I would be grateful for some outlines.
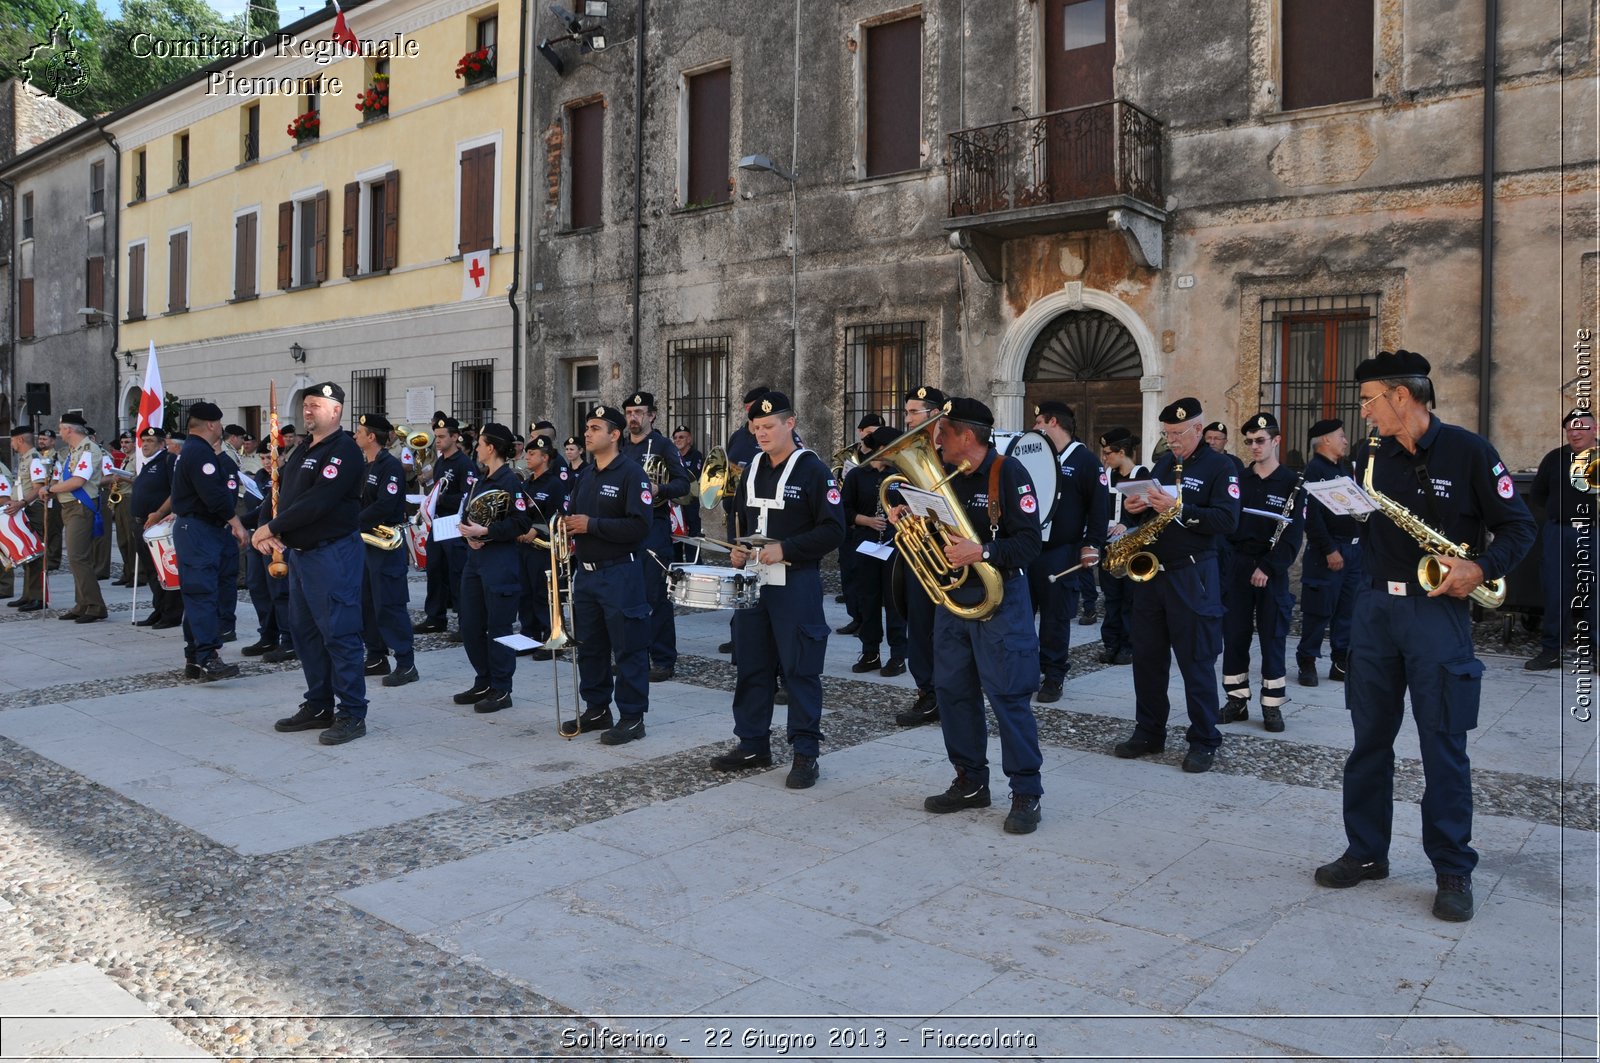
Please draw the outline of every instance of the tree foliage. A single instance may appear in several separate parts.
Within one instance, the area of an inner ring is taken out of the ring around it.
[[[0,4],[0,81],[15,77],[22,78],[82,113],[93,113],[97,107],[96,93],[104,81],[99,42],[105,31],[105,21],[92,0],[7,0]]]

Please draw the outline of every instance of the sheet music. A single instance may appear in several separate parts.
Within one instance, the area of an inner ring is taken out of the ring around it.
[[[1175,499],[1178,495],[1178,485],[1158,485],[1154,479],[1125,480],[1113,488],[1119,493],[1125,496],[1130,496],[1143,493],[1147,488],[1158,486]]]
[[[892,544],[886,543],[878,543],[870,541],[862,541],[857,545],[856,552],[884,561],[890,560],[894,554],[894,548]]]
[[[514,633],[495,638],[494,641],[517,651],[540,647],[544,643],[519,633]]]
[[[916,488],[907,484],[898,484],[895,489],[914,515],[925,517],[931,516],[948,527],[958,527],[959,523],[947,500],[942,495]]]
[[[1334,514],[1356,516],[1373,512],[1378,508],[1350,476],[1341,476],[1333,479],[1313,482],[1307,481],[1303,486],[1307,491]]]
[[[458,515],[448,515],[435,518],[432,525],[432,533],[434,541],[443,541],[462,537],[458,526],[462,518]]]

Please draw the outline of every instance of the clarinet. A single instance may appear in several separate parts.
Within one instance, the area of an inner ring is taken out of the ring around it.
[[[1289,493],[1280,515],[1284,519],[1280,520],[1269,541],[1268,554],[1274,549],[1282,535],[1291,522],[1296,497],[1305,478],[1303,469],[1299,474]]]

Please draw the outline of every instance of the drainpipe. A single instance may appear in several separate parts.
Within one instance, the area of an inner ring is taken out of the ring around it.
[[[635,104],[634,213],[633,235],[632,310],[632,339],[633,387],[638,388],[644,386],[641,378],[642,278],[643,186],[643,168],[646,42],[646,14],[647,0],[637,0]]]
[[[521,420],[523,342],[518,303],[521,277],[525,122],[525,97],[528,80],[528,0],[521,0],[519,20],[519,71],[517,101],[516,159],[514,182],[514,220],[513,279],[508,292],[508,302],[511,314],[512,392],[512,417],[509,428],[516,434]]]
[[[120,206],[112,196],[120,196],[120,148],[114,136],[102,126],[97,131],[113,151],[112,177],[106,188],[108,198],[106,218],[116,218],[116,238],[111,243],[112,257],[111,270],[102,269],[102,285],[104,290],[104,278],[108,272],[113,278],[119,277],[120,255]],[[107,301],[112,339],[110,353],[114,382],[121,376],[118,369],[119,319],[118,295],[121,285],[114,282],[110,287],[109,298],[103,290],[102,298]],[[121,430],[121,389],[113,385],[113,417]]]
[[[10,420],[16,403],[15,393],[17,333],[17,294],[19,290],[18,271],[19,265],[14,235],[16,214],[14,208],[16,199],[14,184],[8,180],[0,179],[0,188],[4,189],[4,218],[11,219],[13,238],[5,251],[9,261],[7,276],[8,284],[4,297],[8,305],[7,334],[2,338],[6,349],[5,377],[3,383],[7,392],[7,402],[13,405],[5,411],[7,422],[13,425],[19,422]]]
[[[1495,102],[1497,59],[1496,35],[1498,0],[1486,0],[1484,35],[1484,83],[1482,137],[1481,213],[1480,348],[1481,355],[1478,402],[1478,432],[1486,437],[1490,430],[1490,407],[1493,339],[1492,335],[1494,267],[1493,250],[1495,157]]]
[[[798,310],[798,230],[797,191],[799,176],[798,148],[800,75],[801,1],[795,0],[795,18],[792,111],[792,133],[790,159],[791,178],[790,183],[791,330],[791,381],[790,394],[792,402],[800,402],[798,383],[798,351],[799,333]]]

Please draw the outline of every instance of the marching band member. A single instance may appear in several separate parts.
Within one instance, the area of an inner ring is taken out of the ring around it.
[[[382,686],[397,687],[419,679],[415,664],[407,582],[409,562],[403,546],[387,550],[364,543],[365,562],[362,585],[363,637],[365,645],[364,674],[383,677]],[[382,414],[362,414],[353,435],[366,460],[358,528],[364,534],[383,526],[400,533],[406,519],[404,469],[398,459],[381,444],[392,433],[392,425]],[[396,660],[392,672],[387,657],[391,651]]]
[[[448,612],[457,606],[456,598],[468,548],[462,538],[436,540],[431,525],[426,547],[427,562],[426,575],[427,585],[423,623],[415,628],[416,633],[445,632],[449,627]],[[453,515],[459,511],[466,491],[475,474],[472,458],[461,450],[461,428],[456,418],[436,417],[433,423],[436,457],[431,467],[431,483],[443,483],[435,502],[435,515],[440,516]]]
[[[1225,422],[1218,420],[1206,425],[1203,438],[1208,447],[1222,455],[1233,465],[1236,475],[1242,480],[1245,473],[1245,463],[1229,450],[1229,428]],[[1217,537],[1217,555],[1219,572],[1225,576],[1230,571],[1231,563],[1232,543],[1226,534]]]
[[[222,410],[212,402],[200,401],[189,407],[188,436],[173,468],[172,509],[177,518],[173,530],[173,546],[177,554],[184,614],[186,677],[210,680],[230,678],[239,674],[239,665],[222,661],[218,651],[223,643],[224,599],[237,597],[230,559],[236,560],[238,543],[246,537],[235,510],[239,471],[229,457],[217,451],[222,435]]]
[[[1123,495],[1115,488],[1121,483],[1146,477],[1149,469],[1133,460],[1139,441],[1125,427],[1114,427],[1100,437],[1100,455],[1109,477],[1107,489],[1110,506],[1108,540],[1128,530],[1123,521]],[[1101,635],[1104,648],[1098,658],[1104,664],[1127,665],[1132,663],[1131,638],[1131,599],[1126,576],[1115,576],[1099,565],[1099,578],[1106,609]]]
[[[1208,772],[1221,741],[1215,662],[1220,651],[1222,610],[1216,541],[1238,527],[1240,489],[1232,460],[1212,449],[1202,440],[1200,401],[1187,396],[1165,407],[1159,415],[1168,449],[1153,465],[1151,478],[1160,484],[1175,480],[1175,462],[1183,463],[1177,498],[1157,485],[1125,500],[1124,511],[1140,520],[1160,519],[1182,500],[1181,514],[1163,529],[1148,550],[1160,561],[1160,569],[1148,582],[1131,581],[1136,722],[1132,735],[1113,749],[1114,755],[1127,760],[1163,751],[1170,713],[1167,686],[1174,657],[1183,679],[1190,725],[1185,734],[1190,747],[1182,765],[1184,772]]]
[[[291,635],[307,684],[305,699],[294,715],[278,720],[274,726],[280,733],[319,729],[319,743],[335,746],[364,736],[367,705],[360,600],[364,561],[358,528],[365,461],[359,446],[340,426],[345,395],[341,385],[328,381],[305,391],[302,406],[308,437],[282,458],[277,511],[258,527],[251,540],[262,554],[281,549],[288,566]]]
[[[576,436],[568,436],[562,446],[562,452],[565,458],[574,486],[578,476],[583,470],[585,466],[585,453],[582,439]]]
[[[641,567],[647,599],[652,609],[650,647],[651,666],[648,677],[650,682],[661,682],[672,678],[677,656],[676,631],[672,602],[668,601],[665,570],[674,558],[670,514],[666,502],[662,501],[654,510],[651,532],[644,546]],[[665,465],[666,473],[663,481],[652,485],[653,496],[668,500],[687,493],[689,482],[677,450],[653,426],[656,410],[653,394],[637,391],[623,404],[629,430],[621,445],[622,454],[647,469],[647,457],[659,458]]]
[[[47,567],[50,572],[59,571],[62,562],[65,523],[62,517],[62,509],[54,494],[48,494],[44,501],[44,508],[48,509],[47,556]],[[67,462],[69,448],[65,448],[54,429],[45,426],[39,430],[37,438],[38,449],[45,461],[49,477],[45,484],[52,483],[59,479],[58,475]]]
[[[705,461],[703,454],[693,446],[693,437],[687,425],[678,425],[673,430],[672,441],[677,450],[679,458],[684,467],[688,484],[688,491],[672,500],[682,512],[685,534],[698,538],[702,533],[702,518],[697,486]],[[678,561],[690,560],[690,547],[681,543],[675,545],[675,556]]]
[[[552,436],[537,433],[525,450],[524,460],[529,474],[522,488],[533,525],[517,539],[523,546],[519,551],[521,578],[520,632],[543,643],[550,637],[552,619],[549,614],[549,596],[546,579],[559,578],[552,572],[550,551],[533,545],[534,538],[547,538],[550,523],[559,517],[572,484],[565,463],[557,464]],[[551,651],[534,650],[526,651],[537,659],[550,659]]]
[[[1437,876],[1433,915],[1445,921],[1467,921],[1474,913],[1470,880],[1478,858],[1472,846],[1472,786],[1466,734],[1477,726],[1483,664],[1475,658],[1467,597],[1483,583],[1506,575],[1533,544],[1535,525],[1492,444],[1466,429],[1441,422],[1429,409],[1434,396],[1428,359],[1411,351],[1382,352],[1356,366],[1361,412],[1381,437],[1375,448],[1364,445],[1355,462],[1377,491],[1451,542],[1477,544],[1492,532],[1492,541],[1476,560],[1450,559],[1442,582],[1425,593],[1416,578],[1424,547],[1383,512],[1371,514],[1361,542],[1369,583],[1357,596],[1345,696],[1355,737],[1344,771],[1343,808],[1347,848],[1338,859],[1317,869],[1314,880],[1323,887],[1346,888],[1388,876],[1393,813],[1394,742],[1403,720],[1408,694],[1417,729],[1425,782],[1421,806],[1423,846]]]
[[[181,591],[167,589],[161,584],[161,560],[143,537],[143,532],[166,518],[171,511],[173,477],[176,458],[166,447],[166,433],[160,427],[148,426],[140,435],[140,448],[145,460],[133,484],[130,503],[136,536],[144,552],[142,574],[152,597],[151,611],[136,625],[161,630],[183,626],[184,611]]]
[[[1057,453],[1056,503],[1041,554],[1028,568],[1030,594],[1039,614],[1040,660],[1043,676],[1035,701],[1052,704],[1061,698],[1064,680],[1070,669],[1071,622],[1078,611],[1079,573],[1092,574],[1104,545],[1108,518],[1107,475],[1097,456],[1076,438],[1075,412],[1064,403],[1052,400],[1036,405],[1034,428],[1045,433]],[[1085,566],[1076,573],[1051,582],[1048,577],[1077,564]],[[1053,485],[1034,485],[1037,491],[1051,490]],[[1093,604],[1085,604],[1086,613],[1093,614]]]
[[[895,716],[899,726],[914,726],[938,720],[940,709],[934,687],[933,635],[935,607],[923,588],[898,559],[895,563],[904,570],[898,579],[905,588],[908,664],[917,688],[917,695],[912,705]],[[912,431],[941,410],[947,398],[938,388],[925,385],[909,391],[903,401],[904,431]]]
[[[1286,701],[1286,646],[1293,606],[1288,575],[1301,546],[1305,505],[1296,473],[1278,462],[1279,430],[1275,416],[1262,411],[1241,426],[1241,436],[1253,459],[1240,483],[1241,513],[1237,530],[1231,536],[1230,569],[1223,576],[1224,621],[1223,691],[1227,699],[1220,713],[1220,723],[1248,720],[1250,643],[1253,634],[1259,638],[1261,653],[1262,717],[1265,730],[1276,733],[1285,730],[1281,707]],[[1279,514],[1290,518],[1287,524],[1245,510]]]
[[[712,759],[711,766],[720,772],[771,764],[771,726],[779,663],[789,692],[787,738],[793,749],[793,763],[784,785],[794,789],[810,788],[817,781],[822,704],[821,676],[829,630],[822,608],[822,588],[818,562],[843,541],[844,529],[840,490],[824,460],[795,443],[795,416],[787,395],[768,390],[751,406],[749,426],[760,450],[744,476],[739,493],[740,523],[755,535],[772,541],[757,548],[738,545],[732,550],[732,566],[743,569],[754,561],[779,577],[763,582],[756,606],[735,611],[732,619],[737,673],[733,711],[738,747]]]
[[[95,577],[94,566],[95,540],[104,534],[103,518],[96,500],[101,478],[101,452],[89,437],[82,414],[67,412],[60,417],[60,434],[70,448],[53,484],[39,492],[40,501],[59,498],[65,548],[75,587],[75,602],[71,609],[60,614],[58,619],[89,623],[107,618],[107,608]]]
[[[835,630],[836,634],[851,636],[858,635],[863,627],[865,605],[859,600],[861,588],[857,577],[858,573],[868,562],[877,563],[876,559],[863,557],[855,552],[860,539],[855,535],[859,529],[852,524],[847,495],[846,521],[847,529],[846,540],[839,548],[837,558],[841,581],[841,592],[834,600],[845,605],[850,622]],[[858,421],[855,444],[849,449],[840,477],[842,490],[851,472],[865,463],[865,453],[870,449],[866,443],[876,428],[883,426],[883,418],[877,414],[866,414]],[[875,511],[876,502],[865,510],[869,515]],[[878,650],[876,641],[871,648]],[[879,625],[881,639],[881,614]]]
[[[131,484],[134,477],[132,456],[134,452],[131,434],[125,431],[118,435],[115,449],[108,454],[112,464],[107,473],[122,482],[115,492],[117,500],[109,506],[115,533],[117,550],[122,562],[122,574],[112,585],[132,588],[135,553],[130,507]]]
[[[745,392],[742,402],[747,422],[737,426],[725,443],[724,452],[729,464],[741,470],[746,470],[759,451],[754,438],[748,427],[749,409],[769,389],[764,385],[758,385]],[[739,505],[732,492],[724,492],[722,500],[725,522],[725,538],[734,539],[747,533],[747,529],[740,528],[738,524]],[[733,653],[732,622],[730,618],[730,639],[718,646],[718,653]]]
[[[22,510],[30,528],[38,535],[43,531],[45,507],[37,498],[39,488],[47,482],[46,463],[33,445],[34,435],[27,425],[19,425],[12,428],[10,438],[12,451],[16,458],[16,470],[10,498],[5,507],[10,515]],[[20,597],[9,602],[8,606],[23,612],[37,611],[44,608],[43,582],[47,558],[41,557],[23,566],[23,587]]]
[[[1330,680],[1345,680],[1351,624],[1355,599],[1364,581],[1360,543],[1362,521],[1351,515],[1336,515],[1319,503],[1306,506],[1305,531],[1308,544],[1303,560],[1301,594],[1302,636],[1296,650],[1298,684],[1309,687],[1318,686],[1317,664],[1325,632],[1328,637],[1331,657]],[[1354,474],[1347,460],[1351,445],[1341,420],[1325,418],[1310,428],[1310,443],[1314,453],[1303,471],[1308,484]]]
[[[511,462],[514,446],[513,434],[507,426],[492,422],[482,425],[476,440],[477,459],[486,474],[477,478],[469,489],[467,513],[459,527],[469,550],[461,579],[459,616],[462,641],[475,672],[472,687],[453,696],[457,705],[473,704],[476,713],[494,713],[510,706],[516,652],[495,640],[511,633],[518,613],[522,575],[517,538],[529,529],[531,521],[521,483]],[[503,515],[484,525],[470,520],[472,499],[496,491],[505,492],[509,499]]]
[[[907,637],[906,622],[888,589],[892,561],[858,553],[857,547],[862,542],[883,543],[888,539],[889,522],[880,507],[879,486],[891,470],[886,462],[872,459],[872,453],[892,443],[898,436],[893,430],[881,426],[869,432],[860,444],[864,460],[846,472],[842,487],[843,513],[848,532],[839,557],[855,555],[853,583],[859,619],[856,632],[861,644],[861,656],[851,669],[855,674],[878,670],[885,678],[904,674]],[[881,659],[881,648],[886,626],[890,656],[886,662]]]
[[[1596,636],[1594,531],[1596,495],[1572,484],[1573,462],[1596,445],[1596,417],[1590,409],[1578,407],[1565,414],[1562,424],[1567,443],[1545,454],[1530,487],[1529,498],[1545,510],[1546,522],[1542,532],[1541,576],[1544,598],[1540,652],[1524,663],[1525,670],[1538,671],[1560,668],[1563,645],[1570,651],[1592,644]]]
[[[579,718],[561,723],[562,733],[568,736],[602,730],[601,742],[612,746],[645,737],[644,715],[648,710],[648,657],[651,608],[638,579],[638,557],[651,530],[653,490],[640,465],[620,453],[620,441],[627,423],[622,409],[598,404],[590,411],[583,430],[590,461],[568,497],[564,528],[573,537],[574,561],[571,604],[581,697],[586,707]],[[611,707],[615,663],[615,695],[621,719],[613,725]]]
[[[1039,643],[1035,632],[1026,571],[1041,549],[1038,496],[1020,460],[1000,455],[992,445],[993,414],[985,404],[973,398],[952,398],[943,405],[944,417],[936,424],[937,442],[947,463],[969,467],[949,480],[949,489],[977,535],[976,541],[952,536],[943,553],[953,568],[982,562],[995,567],[1004,583],[997,610],[983,620],[957,616],[942,602],[934,604],[934,679],[946,752],[957,775],[945,792],[924,799],[925,810],[940,814],[991,805],[984,698],[993,706],[1002,750],[1002,766],[1011,786],[1011,807],[1002,828],[1012,834],[1033,833],[1040,819],[1042,757],[1030,697],[1039,686]],[[950,601],[959,606],[976,605],[986,594],[977,578],[969,578],[964,586],[949,592]],[[900,521],[903,512],[898,506],[890,517]]]

